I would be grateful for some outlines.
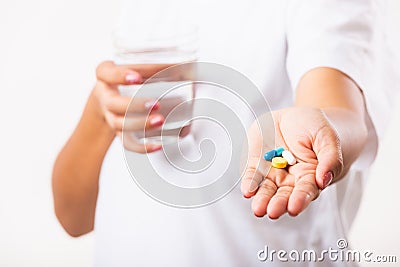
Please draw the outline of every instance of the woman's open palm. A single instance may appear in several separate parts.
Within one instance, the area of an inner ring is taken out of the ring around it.
[[[303,211],[312,201],[318,197],[320,191],[330,184],[334,176],[343,176],[343,160],[339,137],[337,133],[323,112],[319,109],[313,108],[295,107],[272,112],[275,126],[275,141],[276,147],[280,146],[292,152],[297,160],[296,164],[283,169],[271,168],[271,163],[263,160],[263,153],[275,148],[265,142],[263,135],[273,134],[260,129],[259,124],[255,122],[248,132],[249,144],[248,160],[242,181],[241,188],[245,197],[253,197],[252,208],[255,215],[260,217],[267,214],[270,218],[275,219],[287,212],[294,216]]]

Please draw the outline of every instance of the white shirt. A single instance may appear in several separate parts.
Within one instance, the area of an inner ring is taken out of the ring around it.
[[[200,32],[199,60],[220,63],[232,67],[248,76],[260,89],[274,110],[293,105],[293,93],[302,75],[313,68],[323,66],[339,69],[353,79],[364,92],[367,108],[372,122],[368,117],[369,137],[368,144],[346,178],[326,189],[305,211],[295,218],[285,215],[275,221],[264,218],[257,218],[251,213],[250,200],[244,199],[238,186],[224,198],[211,205],[196,209],[182,209],[166,206],[152,199],[139,189],[131,177],[125,164],[121,142],[117,140],[112,144],[104,161],[101,174],[95,224],[96,246],[96,266],[283,266],[287,264],[274,258],[273,262],[269,259],[263,262],[258,259],[258,252],[268,246],[269,250],[301,251],[313,249],[318,253],[328,248],[338,249],[336,243],[339,238],[345,239],[358,208],[361,197],[367,171],[375,156],[377,148],[377,133],[380,137],[386,120],[378,119],[387,115],[391,103],[389,91],[392,87],[382,85],[383,75],[390,75],[381,67],[388,62],[381,61],[387,51],[383,46],[379,18],[381,9],[375,1],[359,0],[348,1],[320,0],[281,0],[201,1],[190,0],[186,1],[162,1],[164,6],[158,10],[142,8],[145,1],[127,2],[122,17],[122,24],[133,17],[137,20],[146,19],[146,12],[159,12],[160,17],[178,9],[199,26]],[[302,262],[297,264],[308,266],[351,266],[355,263],[325,259],[324,262]],[[206,134],[213,131],[204,127],[196,130]],[[211,93],[212,97],[224,101],[223,97]],[[252,105],[257,108],[257,98]],[[168,165],[161,162],[168,172]],[[139,163],[141,155],[136,155],[137,159]],[[158,160],[162,156],[152,155]]]

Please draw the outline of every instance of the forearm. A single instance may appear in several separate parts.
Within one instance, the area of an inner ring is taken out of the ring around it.
[[[295,105],[300,106],[312,107],[321,109],[335,128],[339,137],[339,142],[342,152],[345,172],[357,158],[365,144],[367,136],[367,131],[365,123],[365,107],[362,93],[354,81],[341,72],[337,70],[329,68],[317,68],[307,73],[300,82],[296,92]],[[336,176],[336,180],[342,178]]]
[[[52,181],[53,185],[54,204],[57,217],[67,232],[73,236],[78,236],[89,232],[93,229],[95,209],[96,205],[98,190],[98,179],[103,159],[114,137],[114,133],[104,120],[99,111],[97,100],[92,94],[89,98],[81,119],[77,127],[68,141],[58,156],[54,165]]]

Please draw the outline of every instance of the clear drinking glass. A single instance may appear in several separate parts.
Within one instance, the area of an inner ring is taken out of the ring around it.
[[[138,94],[140,97],[153,98],[159,101],[160,107],[156,112],[162,114],[166,119],[165,123],[157,129],[133,132],[129,134],[138,142],[143,143],[164,144],[174,142],[179,138],[187,135],[190,128],[190,121],[192,117],[194,92],[194,73],[193,64],[181,65],[184,67],[170,68],[171,66],[196,61],[197,41],[198,35],[196,26],[186,25],[171,25],[168,27],[160,27],[160,29],[141,35],[136,34],[134,30],[130,32],[126,30],[122,31],[117,30],[114,34],[114,44],[115,54],[114,59],[117,64],[124,65],[128,65],[140,73],[144,79],[144,83],[139,85],[119,86],[119,90],[122,95],[135,97]],[[179,106],[179,112],[175,112],[172,117],[169,113]],[[140,90],[140,94],[136,93]]]

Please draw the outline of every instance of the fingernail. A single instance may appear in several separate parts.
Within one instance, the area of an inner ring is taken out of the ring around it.
[[[323,183],[323,187],[324,189],[332,182],[333,178],[333,173],[331,172],[327,172],[324,176]]]
[[[157,151],[161,149],[162,147],[162,145],[157,145],[153,144],[155,145],[150,145],[146,146],[146,153],[149,153]]]
[[[129,84],[136,84],[141,82],[141,78],[139,74],[135,73],[128,73],[125,77],[126,82]]]
[[[160,150],[162,147],[162,145],[155,145],[151,147],[151,151],[149,152],[154,152]]]
[[[157,126],[161,126],[163,123],[163,118],[156,116],[158,117],[152,117],[150,120],[150,125],[154,127]]]
[[[144,104],[144,105],[146,109],[151,110],[156,110],[158,109],[160,105],[158,101],[149,101]]]

